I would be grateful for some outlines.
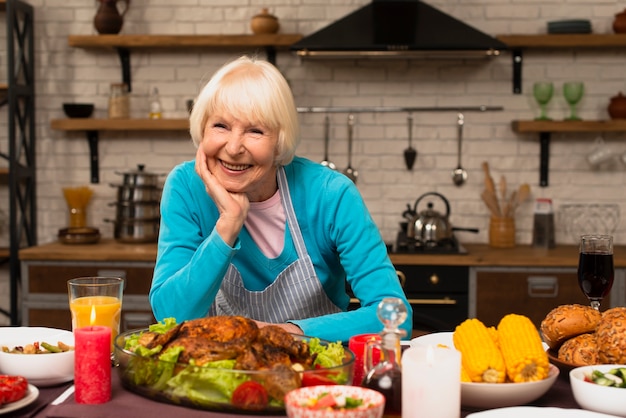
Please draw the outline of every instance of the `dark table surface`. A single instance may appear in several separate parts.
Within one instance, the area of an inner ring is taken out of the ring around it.
[[[92,418],[115,417],[151,418],[156,417],[207,418],[245,418],[247,415],[235,415],[204,411],[153,401],[126,390],[121,385],[118,375],[114,372],[112,376],[112,397],[109,402],[99,405],[86,405],[76,404],[73,394],[58,406],[50,404],[69,387],[71,383],[53,387],[41,388],[38,399],[31,404],[8,415],[17,418]],[[543,396],[528,405],[543,407],[578,408],[573,396],[566,373],[562,373],[548,392]],[[465,409],[461,410],[461,417],[465,417],[475,411]]]

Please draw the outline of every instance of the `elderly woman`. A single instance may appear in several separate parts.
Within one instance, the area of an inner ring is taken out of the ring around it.
[[[379,332],[382,327],[377,315],[377,305],[385,297],[402,298],[408,310],[408,318],[403,327],[410,337],[412,312],[401,287],[381,236],[354,184],[344,175],[295,155],[299,139],[298,115],[290,88],[280,72],[268,62],[242,57],[220,68],[198,95],[190,117],[190,133],[197,148],[196,159],[177,165],[168,176],[163,189],[158,254],[150,296],[155,318],[175,317],[179,321],[213,315],[241,315],[255,320],[259,325],[278,324],[291,333],[345,341],[354,334]],[[345,284],[350,286],[362,307],[348,312],[349,298]]]

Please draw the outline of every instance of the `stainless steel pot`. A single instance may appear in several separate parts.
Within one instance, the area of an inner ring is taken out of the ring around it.
[[[165,174],[159,174],[151,173],[144,171],[146,166],[140,163],[137,167],[137,170],[126,172],[117,172],[115,173],[123,176],[123,185],[128,186],[151,186],[156,187],[159,181],[159,177],[163,176]]]
[[[112,187],[117,187],[117,202],[158,202],[161,197],[161,189],[153,186],[137,186],[121,185],[111,184]]]
[[[149,243],[156,242],[158,238],[160,219],[153,219],[149,220],[145,219],[110,220],[109,219],[105,219],[106,222],[110,222],[114,224],[114,237],[117,241],[125,243]]]
[[[114,202],[109,205],[117,207],[116,214],[116,220],[139,219],[146,219],[150,220],[160,217],[160,211],[159,202]]]
[[[479,229],[473,228],[460,228],[452,227],[449,221],[450,207],[448,200],[442,194],[435,192],[430,192],[424,194],[417,199],[413,207],[404,212],[403,216],[409,218],[407,230],[407,237],[415,240],[425,245],[435,245],[446,240],[453,240],[453,231],[465,231],[477,233]],[[427,208],[418,213],[418,205],[426,196],[434,196],[440,199],[445,205],[446,211],[442,214],[434,209],[434,205],[432,201],[427,202]]]

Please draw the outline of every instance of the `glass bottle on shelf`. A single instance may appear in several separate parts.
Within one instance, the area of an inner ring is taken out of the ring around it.
[[[108,110],[109,118],[120,119],[129,118],[130,114],[130,101],[128,85],[124,83],[113,83],[110,87],[109,105]]]
[[[162,108],[158,88],[154,87],[151,92],[149,96],[149,119],[160,119],[162,116]]]
[[[373,389],[383,394],[386,400],[383,417],[400,417],[402,413],[402,381],[401,358],[401,339],[406,333],[398,327],[406,321],[408,312],[401,298],[385,298],[378,305],[378,316],[384,326],[381,335],[381,342],[371,341],[367,343],[365,354],[365,364],[368,371],[361,386]],[[377,347],[380,351],[380,360],[378,364],[373,364],[373,352]]]

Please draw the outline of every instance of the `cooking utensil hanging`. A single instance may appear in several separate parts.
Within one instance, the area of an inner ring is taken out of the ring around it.
[[[466,182],[467,178],[467,174],[466,170],[462,168],[461,160],[462,150],[463,129],[464,125],[464,115],[461,113],[459,113],[457,122],[458,128],[458,135],[457,168],[453,170],[452,174],[452,178],[455,185],[460,187]]]
[[[324,124],[324,158],[320,165],[322,165],[336,171],[336,165],[329,160],[329,155],[328,150],[329,146],[330,126],[330,120],[328,115],[326,114]]]
[[[417,156],[417,152],[412,146],[412,139],[413,119],[412,114],[409,114],[407,119],[408,125],[408,148],[404,150],[404,157],[406,166],[408,170],[412,170],[415,161]]]
[[[358,171],[352,167],[351,162],[353,141],[354,119],[354,115],[349,114],[348,119],[348,166],[344,169],[343,173],[355,183],[358,177]]]

